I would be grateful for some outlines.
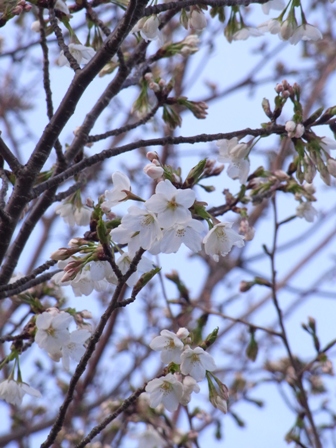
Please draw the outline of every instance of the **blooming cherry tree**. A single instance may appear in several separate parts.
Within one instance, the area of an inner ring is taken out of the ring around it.
[[[0,5],[0,309],[0,410],[4,426],[0,435],[0,447],[9,445],[71,448],[129,446],[136,438],[140,448],[195,447],[211,444],[212,432],[220,444],[224,426],[228,444],[249,418],[248,406],[255,406],[254,417],[264,425],[267,417],[273,426],[272,443],[318,448],[331,445],[336,427],[332,376],[336,339],[327,316],[333,316],[333,290],[335,239],[334,218],[336,206],[333,194],[336,175],[336,102],[333,88],[336,10],[333,1],[185,0],[181,2],[130,0],[79,2],[18,0]],[[265,384],[280,393],[290,412],[274,415],[262,411]],[[270,445],[261,431],[259,446]],[[231,56],[224,68],[221,53]],[[246,446],[254,443],[246,431]]]

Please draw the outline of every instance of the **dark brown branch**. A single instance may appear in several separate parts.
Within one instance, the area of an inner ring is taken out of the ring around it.
[[[130,30],[142,15],[146,0],[130,0],[128,8],[125,14],[114,31],[104,44],[102,48],[85,68],[77,72],[75,77],[64,98],[49,124],[45,129],[37,145],[17,182],[15,189],[6,208],[6,212],[10,215],[13,221],[11,226],[0,223],[0,262],[2,262],[8,247],[17,222],[21,214],[23,209],[29,200],[31,189],[40,170],[43,166],[50,153],[53,146],[61,131],[74,112],[78,102],[87,87],[105,64],[114,56],[122,42]],[[2,276],[2,281],[7,282],[11,274],[9,269],[5,275]]]
[[[85,353],[81,359],[70,382],[67,394],[61,407],[60,408],[58,416],[45,442],[41,444],[41,448],[46,448],[52,445],[64,422],[68,408],[73,399],[75,388],[80,378],[84,372],[89,361],[108,321],[112,314],[118,307],[118,303],[120,295],[127,280],[135,271],[140,261],[144,250],[139,250],[132,261],[129,269],[123,277],[123,281],[119,282],[114,292],[113,296],[109,305],[103,314],[95,331],[90,339]]]
[[[247,6],[251,4],[263,4],[270,0],[206,0],[180,0],[177,2],[163,3],[145,8],[144,15],[148,16],[161,13],[165,11],[172,10],[176,10],[176,11],[196,5],[209,6],[213,7],[218,6]]]
[[[20,286],[21,286],[27,283],[27,282],[36,278],[36,276],[47,270],[58,262],[54,260],[50,260],[45,263],[44,263],[35,269],[33,271],[30,275],[25,276],[19,279],[15,282],[11,283],[7,285],[0,285],[0,292],[5,292],[13,290]]]
[[[40,7],[38,14],[40,25],[40,43],[43,55],[43,84],[46,96],[47,114],[50,121],[54,113],[53,112],[52,92],[51,90],[50,83],[49,66],[50,68],[49,59],[49,52],[46,37],[45,26],[45,22],[43,18],[43,8]],[[64,156],[62,151],[62,147],[58,139],[57,139],[55,143],[55,148],[58,160],[62,163],[64,163]]]
[[[10,150],[3,140],[1,136],[0,137],[0,154],[3,158],[8,164],[8,165],[13,172],[14,174],[18,174],[22,168],[22,166]]]
[[[19,294],[34,286],[36,286],[45,282],[49,280],[56,274],[62,270],[59,269],[52,272],[44,274],[40,276],[29,281],[21,286],[18,287],[14,289],[12,289],[6,292],[1,292],[0,295],[0,299],[4,299],[4,298]]]
[[[58,25],[53,6],[52,5],[49,9],[49,19],[58,42],[59,47],[63,52],[70,65],[70,67],[74,70],[75,74],[76,72],[81,70],[81,69],[77,61],[71,53],[70,54],[69,48],[65,43],[62,33],[61,29]]]
[[[182,144],[186,143],[193,144],[201,142],[210,142],[221,139],[230,139],[234,137],[242,138],[248,135],[255,136],[267,136],[273,134],[282,134],[284,131],[284,126],[280,126],[276,125],[269,129],[259,128],[261,129],[252,129],[248,128],[243,130],[228,133],[208,134],[202,134],[189,137],[175,137],[169,136],[160,138],[145,140],[141,140],[118,147],[105,150],[100,153],[83,160],[69,168],[62,173],[42,183],[33,189],[31,200],[37,197],[44,191],[58,185],[74,175],[80,172],[84,169],[109,158],[141,147],[154,146],[162,146],[168,144]]]

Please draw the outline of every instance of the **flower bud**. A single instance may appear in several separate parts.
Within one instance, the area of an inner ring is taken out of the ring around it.
[[[143,168],[144,173],[153,179],[157,179],[161,178],[164,172],[164,169],[160,166],[155,165],[157,164],[152,163],[147,165]]]
[[[157,153],[153,151],[150,151],[146,153],[146,158],[151,162],[155,161],[153,160],[158,160],[158,155]]]
[[[207,25],[207,21],[205,16],[203,12],[196,9],[193,9],[190,15],[188,22],[189,27],[193,30],[198,31],[202,31],[206,26]]]
[[[334,177],[336,177],[336,160],[330,157],[329,157],[327,161],[327,167],[329,174],[333,176]]]

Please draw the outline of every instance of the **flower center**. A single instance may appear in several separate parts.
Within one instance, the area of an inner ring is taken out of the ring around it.
[[[216,230],[216,234],[218,239],[221,241],[227,241],[228,239],[228,238],[225,231],[223,227],[218,227]]]

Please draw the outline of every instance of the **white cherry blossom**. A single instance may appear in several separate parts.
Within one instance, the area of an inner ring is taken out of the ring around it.
[[[159,336],[156,337],[151,341],[150,346],[151,349],[157,351],[161,351],[161,359],[163,363],[167,364],[171,362],[175,363],[180,364],[180,357],[184,347],[184,345],[180,338],[174,333],[168,330],[162,330]]]
[[[0,383],[0,399],[2,399],[9,403],[17,406],[21,405],[24,395],[27,394],[37,398],[41,397],[41,393],[37,390],[31,387],[27,384],[23,382],[19,382],[14,380],[10,378],[10,379],[5,380]]]
[[[159,17],[156,15],[151,15],[153,16],[141,18],[133,28],[131,32],[134,33],[140,32],[140,34],[145,41],[157,41],[161,46],[163,43],[163,38],[162,34],[159,29],[160,23]]]
[[[113,186],[112,190],[106,190],[105,195],[106,201],[102,202],[102,207],[106,209],[110,209],[116,205],[123,201],[127,198],[127,191],[131,191],[131,187],[130,180],[126,175],[118,171],[117,171],[112,174],[112,178]]]
[[[68,372],[70,365],[70,358],[78,362],[81,358],[85,352],[84,344],[91,335],[91,332],[85,329],[79,329],[70,333],[69,341],[62,346],[62,360],[63,366]]]
[[[68,47],[71,54],[76,60],[79,64],[87,64],[92,58],[95,54],[96,53],[94,49],[80,44],[71,43]],[[65,56],[63,50],[62,50],[59,57],[57,61],[57,63],[60,67],[65,66],[69,66],[70,68],[70,64],[68,60]]]
[[[269,32],[272,34],[279,34],[281,29],[281,23],[279,20],[275,19],[271,19],[258,25],[258,29],[263,32]]]
[[[301,40],[306,41],[310,41],[310,40],[314,41],[319,40],[323,38],[323,36],[319,29],[310,24],[306,23],[301,25],[296,29],[292,35],[289,40],[291,44],[295,45]]]
[[[320,142],[323,149],[327,151],[336,149],[336,140],[329,137],[323,137]]]
[[[224,163],[228,163],[230,164],[227,170],[228,175],[233,179],[239,179],[242,184],[246,182],[248,176],[250,164],[247,158],[250,151],[251,146],[249,143],[239,142],[237,136],[229,140],[225,139],[217,141],[217,145],[219,148],[219,154],[218,161]]]
[[[181,398],[183,394],[183,385],[177,379],[173,374],[169,373],[166,376],[149,381],[145,389],[149,393],[150,407],[155,408],[162,403],[167,410],[172,412],[177,409]]]
[[[56,214],[60,215],[64,221],[71,226],[77,225],[80,226],[86,226],[90,223],[90,219],[92,211],[93,210],[86,206],[84,206],[77,208],[74,204],[65,202],[57,206],[55,210]]]
[[[206,254],[210,255],[215,261],[219,261],[219,256],[224,256],[228,254],[231,250],[234,245],[240,248],[244,246],[244,238],[235,231],[231,229],[233,223],[227,222],[222,222],[215,225],[204,238],[203,241]]]
[[[198,393],[199,393],[200,389],[195,379],[191,376],[185,376],[183,380],[183,394],[180,400],[180,405],[181,403],[184,407],[185,406],[189,403],[191,399],[191,395],[193,392]]]
[[[70,337],[68,328],[73,320],[72,316],[68,313],[63,311],[56,313],[46,311],[36,317],[36,323],[37,331],[35,336],[35,340],[39,347],[46,350],[53,359],[60,359],[62,346],[68,342]]]
[[[263,33],[261,29],[252,27],[244,27],[234,33],[232,37],[233,40],[246,40],[250,37],[258,37],[263,35]]]
[[[186,347],[181,356],[181,373],[184,375],[189,375],[193,377],[196,381],[200,381],[205,378],[206,371],[212,371],[216,369],[216,365],[214,360],[212,356],[200,347],[196,347],[195,349],[191,349],[190,347]]]
[[[191,217],[191,213],[188,209],[192,206],[195,200],[195,194],[193,190],[189,189],[178,189],[168,180],[158,182],[154,195],[146,201],[145,205],[148,210],[158,214],[158,221],[162,228],[168,228],[172,226],[176,223],[183,223]]]
[[[129,253],[134,256],[135,252],[141,247],[146,250],[150,249],[154,243],[162,238],[162,233],[160,225],[155,214],[147,210],[141,209],[135,205],[128,208],[128,213],[122,218],[121,225],[111,231],[112,238],[119,243],[128,244]]]
[[[301,218],[303,218],[308,222],[313,222],[318,213],[316,209],[313,206],[311,202],[307,201],[308,202],[303,202],[297,206],[296,211],[296,215]]]
[[[195,253],[201,251],[202,236],[205,232],[204,225],[199,221],[191,219],[183,223],[177,223],[168,229],[164,229],[163,236],[150,250],[151,253],[155,255],[160,253],[164,253],[168,254],[177,252],[181,245],[184,244]]]

